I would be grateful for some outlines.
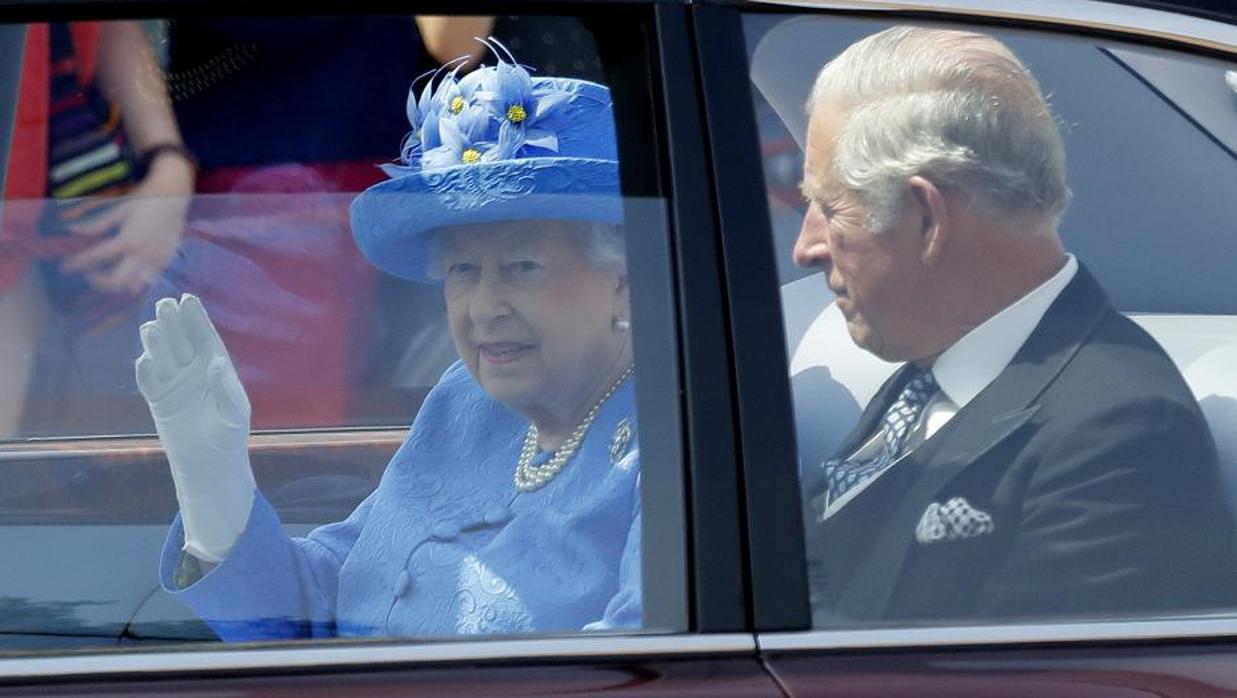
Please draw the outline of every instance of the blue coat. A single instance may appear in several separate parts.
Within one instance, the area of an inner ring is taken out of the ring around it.
[[[267,500],[258,492],[245,532],[224,561],[191,586],[178,590],[172,580],[180,559],[183,534],[178,516],[163,549],[160,574],[163,587],[209,623],[226,640],[362,635],[419,636],[640,627],[641,622],[639,464],[635,438],[634,379],[628,379],[602,407],[575,457],[547,486],[534,492],[519,493],[511,479],[529,422],[491,398],[459,362],[449,369],[425,400],[406,439],[389,464],[376,490],[344,521],[319,527],[304,538],[289,538]],[[632,436],[625,451],[613,460],[611,440],[622,420],[629,421]]]

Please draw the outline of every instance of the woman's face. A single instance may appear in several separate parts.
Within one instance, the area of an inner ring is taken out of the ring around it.
[[[586,257],[580,237],[568,227],[572,224],[555,221],[524,221],[490,225],[459,226],[439,233],[441,271],[451,331],[457,350],[474,377],[494,398],[531,418],[540,427],[580,419],[630,361],[629,333],[614,328],[615,318],[629,319],[627,278],[622,271],[594,269]]]

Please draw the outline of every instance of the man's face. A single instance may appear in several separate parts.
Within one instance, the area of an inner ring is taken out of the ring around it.
[[[907,206],[889,230],[878,232],[869,228],[869,211],[857,195],[841,186],[834,174],[833,164],[836,141],[848,115],[825,104],[817,107],[810,121],[802,188],[809,206],[793,251],[794,261],[802,267],[819,266],[825,274],[829,286],[837,295],[836,303],[846,320],[848,330],[856,344],[886,361],[918,360],[923,352],[916,348],[924,339],[922,309],[925,303],[920,222]]]

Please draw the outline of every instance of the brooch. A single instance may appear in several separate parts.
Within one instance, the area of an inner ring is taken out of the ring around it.
[[[609,456],[611,463],[617,464],[624,456],[627,452],[633,435],[633,430],[629,419],[623,418],[617,425],[609,441]]]

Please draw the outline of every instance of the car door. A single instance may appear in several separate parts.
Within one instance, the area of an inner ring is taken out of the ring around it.
[[[831,573],[829,552],[803,540],[818,522],[801,510],[798,476],[830,458],[886,378],[897,368],[855,347],[819,273],[795,267],[790,255],[806,209],[800,191],[808,93],[819,67],[855,40],[894,25],[940,26],[987,33],[1007,43],[1035,75],[1061,120],[1074,196],[1060,228],[1067,247],[1094,270],[1120,310],[1150,333],[1174,361],[1195,394],[1219,448],[1224,488],[1232,486],[1231,415],[1223,411],[1233,366],[1220,358],[1233,338],[1229,264],[1234,216],[1231,194],[1237,173],[1232,129],[1237,117],[1231,83],[1237,67],[1232,18],[1211,15],[1083,2],[1051,4],[933,3],[752,3],[742,7],[698,7],[695,14],[717,187],[735,349],[736,381],[751,556],[753,613],[762,657],[790,695],[1057,694],[1226,693],[1237,687],[1232,607],[1178,615],[1136,611],[1103,618],[1052,616],[1015,621],[978,617],[952,621],[844,620],[812,620],[803,555],[821,559],[826,580]],[[910,581],[930,588],[939,578]]]
[[[158,559],[178,504],[165,457],[131,375],[139,324],[151,318],[156,298],[188,291],[202,297],[224,336],[255,410],[249,456],[259,488],[292,536],[345,517],[374,489],[431,387],[454,358],[438,291],[373,272],[353,249],[345,210],[358,191],[383,177],[374,166],[395,159],[408,126],[404,108],[413,79],[441,78],[412,21],[395,7],[319,6],[312,15],[277,7],[150,5],[129,9],[87,1],[67,6],[15,5],[4,10],[9,95],[24,115],[47,79],[29,72],[66,35],[78,51],[89,32],[127,31],[118,51],[137,52],[159,78],[121,69],[121,85],[155,85],[154,105],[175,115],[187,147],[164,156],[196,166],[197,187],[159,221],[180,230],[175,252],[106,325],[79,322],[76,300],[97,298],[91,279],[74,275],[60,255],[44,218],[65,205],[44,182],[55,168],[15,148],[57,139],[59,121],[16,118],[7,158],[8,181],[26,180],[26,194],[5,200],[3,244],[18,262],[0,299],[28,320],[7,336],[30,361],[4,367],[20,389],[5,399],[16,414],[0,443],[0,548],[7,560],[0,582],[0,693],[244,694],[500,694],[589,693],[778,695],[776,684],[758,660],[750,622],[730,360],[719,249],[689,9],[679,4],[592,3],[508,9],[488,26],[507,48],[546,73],[603,81],[612,89],[620,163],[638,383],[643,624],[635,630],[469,637],[390,637],[226,644],[158,585]],[[101,194],[89,203],[142,209],[175,200],[138,191]],[[493,8],[458,4],[415,7],[457,18]],[[115,55],[100,47],[99,63],[115,70]],[[47,98],[53,113],[68,103]]]

